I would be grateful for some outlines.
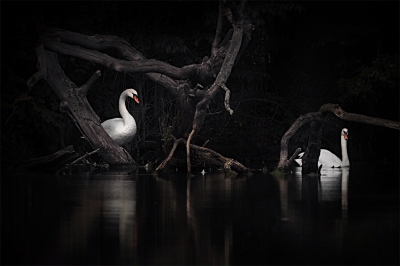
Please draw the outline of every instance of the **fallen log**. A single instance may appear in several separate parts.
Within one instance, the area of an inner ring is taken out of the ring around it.
[[[75,159],[79,156],[72,145],[58,151],[50,155],[45,156],[24,161],[23,161],[21,165],[15,168],[21,170],[45,171],[55,171],[59,169],[66,164],[66,163]]]
[[[196,152],[197,159],[203,161],[207,165],[211,165],[221,167],[223,167],[225,171],[228,175],[234,175],[238,172],[245,172],[250,170],[239,162],[233,159],[225,157],[211,149],[207,148],[203,146],[198,146],[190,143],[190,149]],[[177,139],[173,136],[174,143],[172,148],[169,154],[165,160],[156,168],[156,171],[162,171],[167,165],[173,156],[179,143],[183,143],[186,147],[187,142],[184,138]]]

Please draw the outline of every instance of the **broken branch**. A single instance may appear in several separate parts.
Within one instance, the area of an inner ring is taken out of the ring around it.
[[[226,91],[225,98],[224,102],[225,108],[230,114],[231,115],[233,114],[233,110],[230,107],[229,101],[230,97],[230,91],[225,84],[221,84],[221,87]]]
[[[167,164],[171,159],[174,154],[175,150],[176,150],[177,146],[182,139],[178,139],[178,140],[173,136],[171,137],[174,139],[174,143],[172,148],[168,156],[156,169],[156,171],[158,171],[164,169]]]
[[[189,135],[186,146],[187,158],[187,169],[188,173],[191,173],[191,169],[190,154],[190,143],[195,132],[196,128],[197,127],[193,127],[193,128],[190,134]]]

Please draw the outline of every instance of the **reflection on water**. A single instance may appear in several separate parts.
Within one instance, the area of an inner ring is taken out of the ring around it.
[[[138,171],[134,172],[129,168],[95,175],[64,176],[22,175],[10,176],[2,182],[2,247],[9,246],[13,252],[2,253],[2,264],[153,264],[328,264],[398,264],[399,232],[398,173],[380,176],[372,171],[359,171],[353,169],[323,169],[321,178],[310,176],[302,177],[300,168],[294,170],[293,175],[281,178],[257,174],[251,177],[225,178],[223,174],[215,173],[200,174],[188,179],[184,174],[158,177]]]

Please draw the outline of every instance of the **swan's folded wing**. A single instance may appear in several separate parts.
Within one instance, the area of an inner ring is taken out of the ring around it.
[[[324,168],[329,167],[340,167],[342,163],[341,159],[334,154],[328,150],[324,149],[321,149],[319,160],[319,161],[323,166]]]

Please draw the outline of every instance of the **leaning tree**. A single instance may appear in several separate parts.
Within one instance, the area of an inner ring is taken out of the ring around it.
[[[225,93],[224,104],[227,112],[234,113],[229,105],[230,91],[226,84],[233,67],[240,57],[250,40],[254,25],[243,15],[245,0],[238,5],[234,2],[220,0],[217,25],[209,56],[204,57],[201,63],[177,67],[162,61],[152,59],[148,59],[123,38],[107,35],[98,35],[90,36],[57,28],[46,27],[43,21],[38,21],[37,26],[40,36],[37,50],[38,64],[38,71],[27,82],[29,89],[33,87],[39,79],[45,79],[60,100],[60,109],[66,112],[90,144],[94,150],[98,150],[105,162],[112,164],[129,163],[134,161],[127,151],[115,143],[102,128],[100,119],[93,110],[86,98],[87,92],[101,75],[101,70],[96,71],[84,85],[78,86],[69,79],[59,64],[58,54],[87,60],[112,70],[123,73],[141,73],[154,82],[160,85],[168,91],[176,101],[178,112],[168,138],[170,153],[156,170],[161,170],[167,165],[179,143],[183,143],[186,147],[187,172],[191,173],[191,154],[194,149],[203,159],[211,164],[223,165],[225,169],[232,169],[240,171],[248,170],[245,166],[234,160],[223,156],[210,149],[192,144],[193,140],[201,128],[209,105],[219,92]],[[224,30],[225,25],[229,25],[229,30]],[[112,56],[107,51],[113,51]]]

